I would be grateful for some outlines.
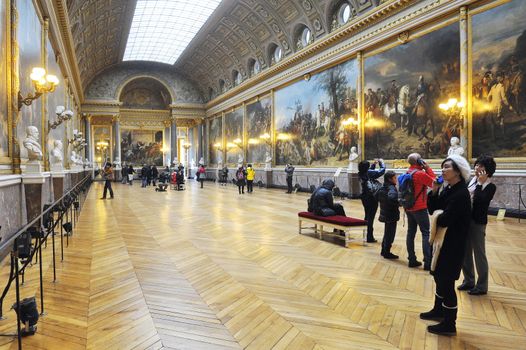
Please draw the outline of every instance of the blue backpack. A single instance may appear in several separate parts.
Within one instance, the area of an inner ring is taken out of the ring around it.
[[[414,173],[418,170],[413,170],[412,172],[403,174],[398,177],[399,191],[399,195],[398,199],[401,206],[405,209],[409,209],[413,207],[418,197],[422,194],[426,187],[423,187],[421,191],[415,197],[415,191],[413,177]]]

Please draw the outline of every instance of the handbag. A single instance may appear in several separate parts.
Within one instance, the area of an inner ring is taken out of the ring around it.
[[[129,181],[133,181],[133,174],[128,174],[127,176]]]

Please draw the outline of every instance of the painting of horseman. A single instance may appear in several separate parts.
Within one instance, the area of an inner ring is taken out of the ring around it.
[[[365,144],[366,158],[371,159],[380,157],[390,159],[405,158],[409,153],[418,152],[426,158],[443,158],[446,154],[450,136],[459,136],[461,130],[438,108],[439,104],[451,98],[459,98],[459,81],[460,77],[459,58],[460,45],[458,24],[452,24],[380,53],[366,58],[364,75],[365,81]]]

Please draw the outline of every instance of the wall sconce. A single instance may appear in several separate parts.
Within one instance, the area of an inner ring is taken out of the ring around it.
[[[353,117],[350,117],[341,121],[341,125],[344,127],[347,127],[353,125],[359,125],[359,121]]]
[[[237,138],[233,140],[233,143],[240,148],[242,148],[242,145],[243,141],[239,138]]]
[[[185,142],[181,145],[183,146],[185,150],[188,150],[192,145],[191,143]]]
[[[254,138],[250,138],[249,140],[248,138],[248,144],[251,145],[255,145],[260,143],[260,141],[259,140]]]
[[[292,135],[285,133],[279,133],[277,136],[277,140],[282,141],[287,141],[292,139]]]
[[[23,97],[20,91],[18,93],[18,110],[20,111],[23,105],[30,106],[34,100],[39,98],[43,93],[52,92],[54,91],[59,82],[58,78],[54,75],[47,74],[44,68],[34,67],[30,76],[32,81],[35,89],[35,94],[33,95],[29,94],[27,97]]]
[[[57,106],[56,109],[57,120],[53,122],[52,122],[48,120],[48,131],[51,129],[55,129],[61,124],[65,121],[70,120],[74,115],[74,113],[70,110],[66,110],[64,106]]]
[[[215,147],[217,151],[223,151],[223,149],[221,143],[216,143],[213,145],[214,149]]]
[[[77,130],[73,130],[73,139],[68,139],[68,144],[72,144],[74,150],[79,151],[83,149],[87,144],[85,139],[82,137],[83,133]]]

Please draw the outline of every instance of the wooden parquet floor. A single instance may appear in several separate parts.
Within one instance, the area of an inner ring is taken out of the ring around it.
[[[357,243],[346,249],[339,245],[297,233],[297,211],[306,208],[307,194],[286,195],[282,190],[255,189],[253,194],[238,195],[236,187],[206,183],[202,190],[192,181],[186,191],[158,193],[151,188],[115,184],[115,200],[98,200],[103,186],[95,183],[88,196],[78,225],[57,271],[58,283],[52,283],[51,246],[44,250],[45,305],[47,314],[39,321],[37,335],[23,339],[24,349],[359,349],[526,349],[526,224],[509,219],[504,222],[490,222],[487,232],[487,248],[490,265],[490,293],[483,297],[459,293],[460,306],[457,337],[439,337],[426,332],[428,322],[418,319],[418,313],[430,309],[434,290],[431,276],[422,269],[408,269],[405,248],[405,228],[400,221],[393,251],[402,257],[397,262],[380,258],[380,243],[361,246],[361,235],[356,233]],[[21,296],[38,295],[38,269],[35,265],[28,272]],[[4,313],[10,318],[0,322],[0,332],[14,331],[15,312],[7,310],[14,299],[13,287],[4,306]],[[360,201],[345,200],[344,205],[348,215],[363,217]],[[0,349],[16,349],[16,342],[8,337],[1,337]],[[375,235],[380,241],[384,225],[376,223]],[[6,280],[8,270],[5,260],[1,270],[2,281]],[[422,257],[419,236],[416,243],[418,256]]]

